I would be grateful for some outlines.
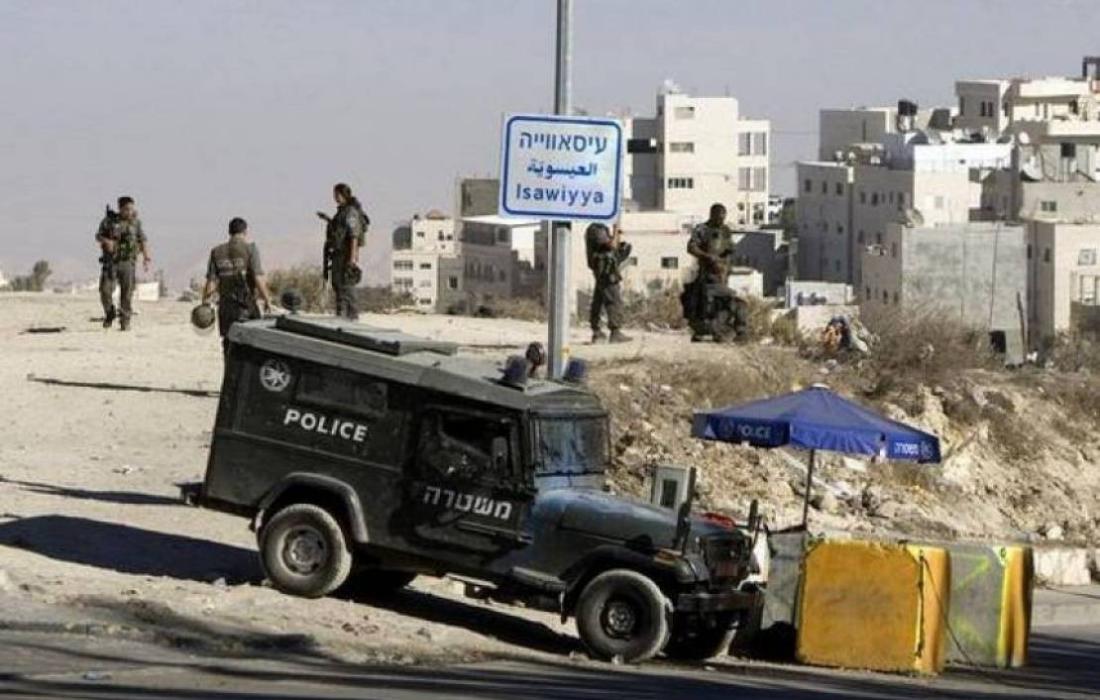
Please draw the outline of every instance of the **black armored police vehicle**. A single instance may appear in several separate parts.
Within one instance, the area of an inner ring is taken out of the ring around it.
[[[598,399],[584,387],[579,365],[572,365],[565,381],[534,379],[529,362],[517,355],[502,365],[457,355],[455,345],[347,322],[293,315],[235,324],[230,331],[225,375],[204,482],[184,491],[193,504],[252,518],[264,571],[276,588],[291,594],[318,598],[340,587],[375,594],[401,588],[419,574],[450,575],[466,581],[472,593],[575,617],[581,638],[595,658],[639,661],[661,653],[680,658],[705,658],[721,651],[741,617],[755,604],[757,594],[745,581],[752,567],[751,538],[730,524],[610,495],[603,482],[610,451],[609,419]]]

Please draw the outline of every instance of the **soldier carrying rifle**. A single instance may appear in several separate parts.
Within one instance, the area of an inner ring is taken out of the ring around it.
[[[354,321],[359,317],[355,289],[363,277],[359,264],[360,250],[365,243],[365,238],[370,222],[360,203],[353,195],[350,187],[342,182],[333,187],[333,196],[338,208],[335,214],[331,217],[321,211],[316,214],[326,222],[326,235],[323,257],[323,272],[325,284],[331,283],[335,302],[335,314]]]
[[[147,241],[132,198],[127,196],[122,196],[117,199],[118,209],[117,213],[107,206],[105,216],[98,227],[95,238],[100,247],[101,275],[99,289],[104,313],[103,328],[110,328],[116,316],[120,321],[120,330],[129,331],[132,312],[132,298],[136,282],[136,262],[139,252],[143,258],[143,268],[147,273],[152,262]],[[120,294],[119,308],[114,307],[113,296],[117,284]]]
[[[595,280],[590,311],[590,320],[593,344],[605,340],[614,343],[628,342],[632,339],[621,332],[623,320],[623,306],[621,290],[621,266],[630,257],[631,245],[621,240],[621,229],[616,225],[613,233],[604,223],[594,223],[588,226],[585,236],[587,262]],[[605,335],[601,329],[601,316],[605,311],[610,336]]]

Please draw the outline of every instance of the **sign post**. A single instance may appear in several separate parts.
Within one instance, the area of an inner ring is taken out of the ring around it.
[[[570,231],[567,221],[610,221],[618,218],[621,202],[621,169],[623,149],[622,128],[616,120],[573,116],[516,114],[507,116],[503,131],[500,200],[499,212],[502,216],[537,217],[552,221],[550,248],[550,318],[548,354],[552,376],[560,376],[564,368],[564,345],[567,337],[570,307],[568,273],[570,262]]]

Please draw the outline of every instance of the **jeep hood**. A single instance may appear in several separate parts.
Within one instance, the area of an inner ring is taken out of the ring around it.
[[[646,549],[669,548],[673,546],[677,527],[677,516],[675,511],[637,500],[620,497],[596,489],[557,489],[540,496],[541,506],[557,514],[557,527],[617,542],[637,544]],[[691,524],[692,534],[703,535],[720,529],[711,524],[693,517]]]

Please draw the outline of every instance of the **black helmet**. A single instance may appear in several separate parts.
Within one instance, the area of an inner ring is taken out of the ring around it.
[[[345,273],[345,279],[347,284],[353,287],[359,285],[362,279],[362,272],[359,266],[352,264],[347,267]]]
[[[199,304],[192,309],[191,314],[191,324],[198,330],[208,330],[214,326],[216,319],[216,313],[213,307],[208,304]]]

